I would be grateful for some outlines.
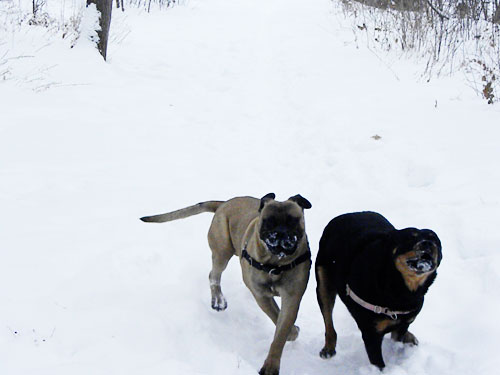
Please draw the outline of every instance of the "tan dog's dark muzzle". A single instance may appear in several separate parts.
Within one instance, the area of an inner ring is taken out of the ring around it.
[[[284,231],[271,231],[263,234],[263,239],[267,247],[271,253],[277,255],[281,254],[285,255],[289,255],[293,254],[296,250],[298,245],[299,240],[298,235]]]

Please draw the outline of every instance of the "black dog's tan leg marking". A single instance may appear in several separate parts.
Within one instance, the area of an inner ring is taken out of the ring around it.
[[[379,320],[375,325],[377,332],[382,334],[386,332],[386,330],[392,326],[399,324],[399,321],[390,319],[382,319],[384,320]]]
[[[362,336],[369,359],[371,363],[376,366],[381,370],[386,366],[383,360],[382,353],[382,345],[383,335],[373,332],[368,332],[364,331],[366,332],[362,332]]]
[[[391,335],[391,339],[395,341],[401,342],[407,344],[414,345],[418,345],[418,341],[416,337],[410,332],[408,330],[408,326],[410,325],[405,325],[390,333],[392,334]]]
[[[332,314],[337,293],[332,279],[333,275],[327,271],[326,267],[320,266],[316,266],[317,289],[316,287],[317,299],[323,316],[325,327],[325,344],[323,348],[320,352],[320,357],[326,359],[330,358],[335,355],[336,352],[337,334],[334,328]]]

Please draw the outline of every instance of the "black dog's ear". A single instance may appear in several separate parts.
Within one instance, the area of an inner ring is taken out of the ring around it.
[[[290,196],[289,200],[294,202],[304,209],[310,209],[312,206],[310,202],[299,194],[296,195],[291,197]]]
[[[275,198],[275,194],[273,193],[269,193],[267,194],[261,198],[260,204],[259,211],[260,212],[264,206],[268,201],[276,199]]]

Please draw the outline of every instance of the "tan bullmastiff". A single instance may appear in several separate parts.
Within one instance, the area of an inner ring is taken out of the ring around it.
[[[310,202],[298,194],[283,202],[276,201],[274,193],[269,193],[261,199],[250,197],[238,197],[225,201],[207,201],[169,213],[141,218],[144,222],[165,222],[184,218],[204,212],[215,212],[208,234],[208,240],[212,253],[212,269],[209,275],[212,308],[218,311],[225,310],[228,304],[220,288],[221,275],[233,255],[238,255],[242,269],[243,281],[250,290],[261,309],[266,313],[276,326],[275,334],[268,354],[259,374],[264,375],[275,375],[279,373],[281,355],[286,341],[294,341],[298,336],[299,328],[294,325],[301,300],[307,286],[311,264],[309,247],[305,230],[303,210],[311,208]],[[281,311],[274,299],[275,295],[281,297]]]

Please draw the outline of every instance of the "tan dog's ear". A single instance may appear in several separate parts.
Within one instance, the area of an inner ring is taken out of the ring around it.
[[[260,212],[264,206],[268,201],[276,199],[275,198],[275,194],[273,193],[269,193],[267,194],[261,198],[260,204],[259,211]]]
[[[310,202],[299,194],[296,195],[291,197],[288,200],[292,201],[296,203],[301,207],[304,209],[310,209],[312,206]]]

